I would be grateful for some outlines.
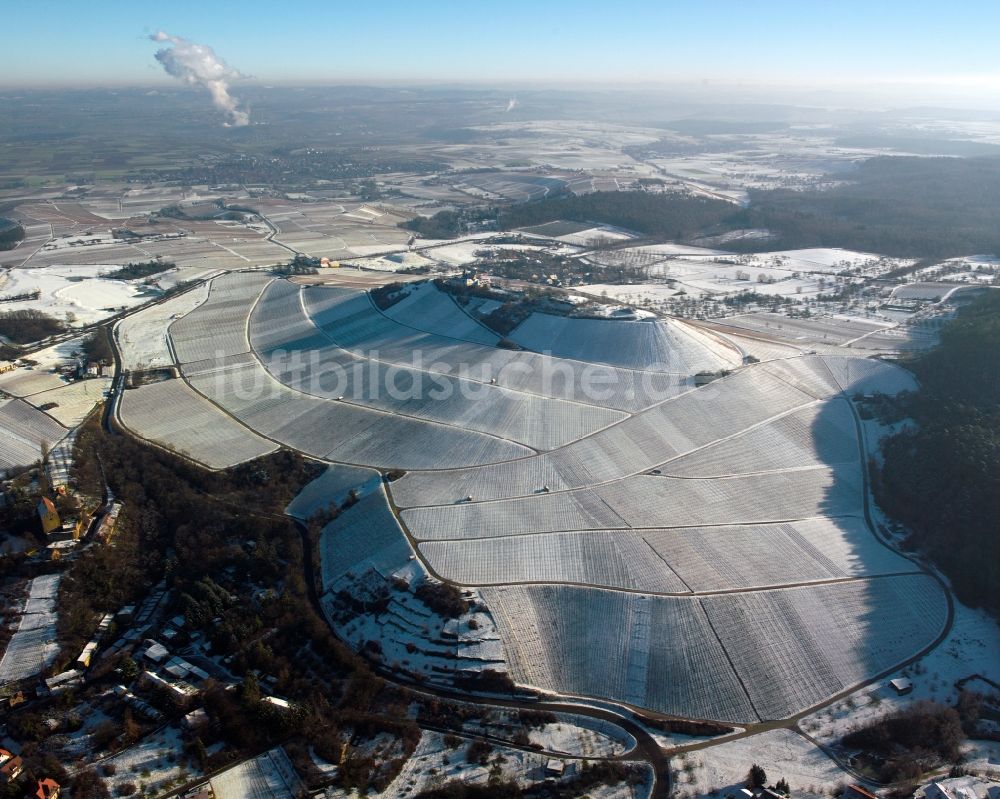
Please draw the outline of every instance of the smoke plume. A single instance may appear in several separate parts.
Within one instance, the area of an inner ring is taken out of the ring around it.
[[[249,125],[249,113],[238,108],[237,101],[229,94],[229,81],[241,77],[240,73],[227,65],[209,46],[196,43],[180,37],[169,35],[161,30],[149,36],[152,41],[169,43],[172,47],[165,47],[156,51],[155,56],[166,72],[190,85],[201,86],[208,90],[216,107],[227,114],[233,127]]]
[[[506,109],[506,112],[509,112],[515,108],[518,102],[516,97],[509,99]]]

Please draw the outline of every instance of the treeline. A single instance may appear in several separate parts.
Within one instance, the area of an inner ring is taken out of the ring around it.
[[[506,207],[456,211],[444,210],[428,218],[419,217],[401,225],[428,238],[455,238],[463,233],[467,224],[474,221],[495,220],[501,231],[538,225],[558,220],[586,223],[601,223],[621,227],[646,235],[680,240],[739,227],[727,221],[738,211],[732,204],[724,201],[682,193],[670,194],[628,191],[624,192],[597,192],[580,196],[562,195],[511,205]]]
[[[719,200],[685,194],[670,194],[639,192],[597,192],[580,196],[568,195],[515,205],[499,211],[499,223],[502,230],[532,226],[558,220],[602,223],[628,229],[643,234],[679,240],[694,237],[723,225],[737,211],[732,204]]]
[[[400,225],[405,228],[416,232],[425,238],[436,239],[450,239],[458,237],[462,231],[462,217],[458,212],[443,210],[430,217],[418,216]]]
[[[880,157],[862,162],[854,173],[832,176],[840,182],[831,188],[805,190],[750,190],[750,204],[727,222],[734,228],[767,228],[775,237],[765,245],[774,250],[808,247],[843,247],[899,257],[941,258],[973,254],[1000,252],[1000,233],[995,222],[1000,209],[1000,158],[944,158]],[[725,245],[733,249],[760,250],[761,243],[746,239]]]
[[[18,243],[24,239],[25,233],[23,226],[13,220],[11,220],[0,216],[0,251],[13,249]]]
[[[107,279],[122,280],[129,280],[138,279],[161,273],[174,268],[175,264],[169,261],[154,260],[146,262],[129,263],[116,270],[104,273],[100,276]]]
[[[468,225],[487,220],[495,220],[498,212],[493,206],[484,208],[465,208],[458,211],[445,210],[438,212],[430,217],[417,216],[413,219],[399,224],[403,228],[414,231],[425,238],[436,239],[452,239],[458,237],[464,233]]]
[[[0,313],[0,336],[16,344],[28,344],[64,332],[67,328],[64,322],[37,310],[17,310]]]
[[[906,411],[917,424],[884,443],[885,464],[873,482],[879,504],[913,531],[916,544],[926,550],[950,578],[956,594],[963,602],[987,608],[992,613],[1000,616],[1000,474],[1000,292],[992,291],[968,306],[942,330],[940,345],[909,364],[920,380],[921,389],[906,401]]]
[[[110,327],[102,326],[89,335],[81,344],[81,352],[88,361],[112,364],[114,356],[110,341]]]

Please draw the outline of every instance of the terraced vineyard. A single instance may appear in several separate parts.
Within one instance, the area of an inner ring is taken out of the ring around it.
[[[59,442],[66,434],[67,430],[50,416],[19,399],[0,400],[0,475],[12,469],[28,466],[41,460],[43,447],[51,447]]]
[[[534,312],[511,333],[510,338],[527,349],[569,359],[608,364],[630,369],[666,371],[693,374],[702,371],[714,371],[739,365],[739,359],[735,352],[719,347],[710,349],[689,329],[671,321],[653,319],[631,320],[574,318]]]
[[[169,346],[156,346],[155,363],[174,357],[183,377],[124,392],[119,418],[141,435],[218,469],[284,444],[332,464],[287,510],[300,518],[359,497],[323,529],[320,542],[323,606],[351,643],[381,652],[424,678],[484,669],[508,672],[518,683],[557,693],[602,698],[680,716],[743,723],[789,717],[901,663],[934,641],[948,620],[948,601],[939,583],[877,540],[866,522],[865,461],[852,402],[855,396],[913,388],[911,375],[883,361],[797,353],[742,368],[696,390],[693,371],[734,367],[705,333],[672,321],[532,320],[520,332],[537,352],[502,350],[493,335],[432,284],[411,284],[405,298],[381,312],[366,293],[235,273],[214,280],[207,296],[171,306],[186,312],[169,325]],[[436,579],[472,590],[476,627],[444,621],[402,588]],[[168,308],[137,319],[118,334],[156,342],[154,319],[165,325],[174,314]],[[345,596],[380,611],[345,616]],[[387,488],[373,469],[394,470]]]

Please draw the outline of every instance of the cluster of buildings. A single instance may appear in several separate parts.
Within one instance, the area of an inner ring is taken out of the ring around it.
[[[16,781],[24,771],[23,759],[4,748],[0,748],[0,785],[5,789]],[[33,799],[59,799],[61,785],[49,776],[37,780],[33,792],[29,786],[27,796]]]
[[[206,671],[178,656],[171,656],[170,652],[163,644],[148,638],[141,649],[137,650],[138,659],[145,666],[138,679],[139,688],[149,691],[158,691],[164,696],[168,697],[171,704],[179,709],[187,709],[200,697],[202,687],[210,676]]]
[[[54,501],[48,497],[43,496],[38,502],[36,510],[41,530],[46,540],[46,547],[52,559],[58,559],[85,538],[90,530],[94,519],[94,514],[82,506],[65,510],[61,515]],[[105,544],[110,543],[117,528],[117,522],[123,506],[122,503],[115,501],[101,517],[95,528],[95,538]]]

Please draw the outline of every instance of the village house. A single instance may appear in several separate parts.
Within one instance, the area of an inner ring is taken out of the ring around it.
[[[23,761],[21,757],[15,755],[6,749],[0,748],[0,785],[8,785],[18,778],[23,770]]]
[[[60,785],[54,780],[50,778],[45,778],[38,781],[36,790],[33,796],[39,799],[58,799],[60,792]]]

